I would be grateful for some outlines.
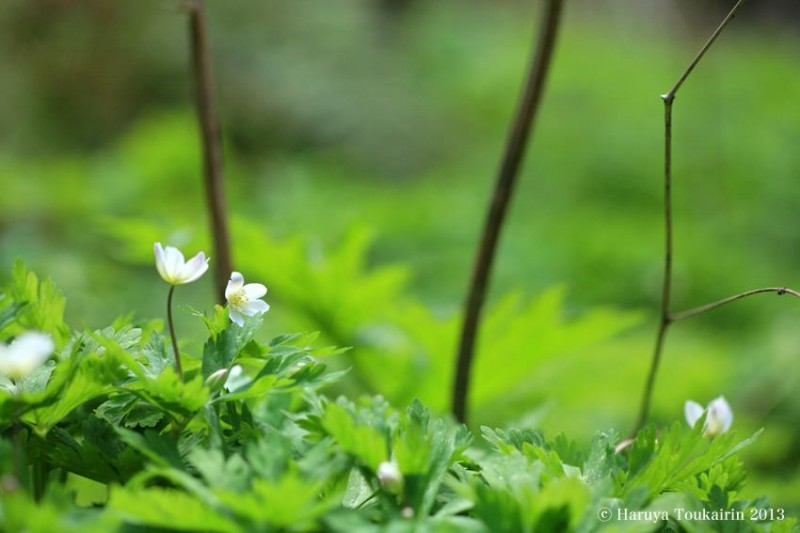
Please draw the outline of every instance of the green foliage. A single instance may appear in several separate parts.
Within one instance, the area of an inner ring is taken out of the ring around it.
[[[57,357],[17,384],[9,380],[0,393],[0,429],[7,440],[0,440],[0,528],[11,531],[127,531],[135,528],[188,531],[531,531],[713,531],[789,531],[794,522],[787,515],[776,516],[765,499],[752,501],[740,497],[746,475],[738,452],[759,435],[742,440],[731,432],[712,439],[702,435],[702,419],[693,430],[677,422],[659,434],[651,425],[620,453],[616,432],[597,434],[587,449],[561,435],[549,441],[540,430],[483,428],[484,443],[474,443],[469,429],[435,415],[417,399],[400,411],[380,397],[330,401],[320,389],[344,374],[327,372],[319,357],[340,353],[336,348],[314,348],[317,334],[280,335],[265,343],[255,340],[260,318],[251,319],[243,328],[229,323],[225,309],[217,308],[212,318],[196,315],[210,330],[200,361],[192,361],[183,379],[177,376],[164,336],[155,330],[146,335],[126,317],[101,330],[81,332],[58,326],[66,337]],[[0,335],[11,336],[16,332],[24,309],[38,305],[35,324],[62,324],[63,297],[51,287],[25,307],[16,298],[30,298],[31,291],[14,291]],[[759,517],[756,521],[715,519],[705,522],[683,516],[686,512],[713,512],[721,509]],[[239,364],[245,375],[221,387],[206,380],[213,372],[228,371]],[[541,319],[559,310],[558,297],[550,295],[530,308]],[[565,332],[595,328],[594,318],[565,327]],[[62,480],[72,480],[78,494],[70,494]],[[12,282],[37,279],[28,272]]]
[[[7,289],[7,299],[0,299],[0,304],[4,308],[0,320],[0,326],[8,326],[7,334],[14,334],[27,329],[33,329],[52,335],[58,347],[64,343],[68,335],[68,329],[64,321],[65,299],[52,280],[48,279],[40,282],[35,273],[28,271],[20,258],[15,262],[12,272],[11,282]]]

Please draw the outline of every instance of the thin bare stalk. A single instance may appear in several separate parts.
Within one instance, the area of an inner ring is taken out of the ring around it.
[[[667,332],[671,321],[670,310],[672,289],[673,249],[672,196],[671,192],[672,174],[672,106],[675,92],[671,92],[663,96],[665,115],[664,122],[665,126],[664,193],[665,249],[664,273],[659,325],[650,368],[647,377],[644,391],[640,406],[640,411],[635,426],[634,435],[644,424],[649,412],[653,389],[661,358]],[[694,61],[690,68],[694,67]],[[681,84],[676,84],[677,88]]]
[[[800,298],[800,292],[786,287],[770,287],[751,290],[728,297],[721,300],[679,312],[672,313],[670,316],[672,322],[678,321],[684,319],[713,310],[744,298],[758,294],[771,293],[775,293],[779,296],[788,294],[794,297]]]
[[[168,323],[175,361],[176,371],[181,380],[183,379],[183,373],[179,350],[176,336],[174,326],[172,310],[172,301],[175,288],[175,285],[171,285],[168,295],[167,304],[167,313]]]
[[[195,81],[196,107],[202,139],[204,175],[207,207],[210,215],[209,221],[213,242],[215,258],[214,276],[217,299],[220,304],[225,302],[224,293],[232,267],[228,219],[223,179],[223,158],[220,125],[215,105],[212,62],[207,34],[205,13],[203,0],[188,0],[185,5],[189,21],[192,69]]]
[[[632,433],[637,433],[645,423],[648,416],[656,377],[668,329],[674,318],[670,311],[672,291],[673,246],[672,199],[671,189],[672,183],[672,118],[673,102],[678,91],[724,29],[735,17],[744,0],[738,0],[731,10],[686,68],[669,91],[661,96],[664,103],[664,125],[665,135],[664,154],[664,207],[665,229],[665,260],[659,325],[650,368],[648,374],[640,406],[640,410]]]
[[[563,0],[548,0],[541,23],[539,35],[528,71],[526,85],[509,134],[503,158],[497,175],[495,188],[485,223],[481,242],[476,257],[465,308],[465,316],[461,332],[452,400],[452,413],[458,421],[466,422],[470,375],[480,317],[499,237],[527,144],[540,103],[558,31]]]
[[[737,2],[725,18],[713,33],[695,57],[681,75],[668,93],[662,97],[666,102],[668,99],[671,103],[675,95],[699,62],[714,43],[724,29],[735,17],[740,7],[746,0],[738,0]]]

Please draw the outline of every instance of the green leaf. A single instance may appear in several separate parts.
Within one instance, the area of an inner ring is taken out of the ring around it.
[[[246,321],[245,327],[241,328],[232,324],[225,329],[209,338],[204,347],[202,365],[202,374],[204,379],[222,368],[230,369],[236,358],[253,338],[260,326],[261,318]]]
[[[342,494],[330,494],[320,497],[323,482],[305,479],[294,469],[289,469],[278,481],[255,479],[247,492],[241,493],[217,491],[216,495],[231,511],[257,526],[269,525],[278,528],[291,527],[295,529],[309,530],[313,529],[319,518],[328,510],[338,504]],[[280,502],[279,506],[274,504]]]
[[[190,494],[176,490],[156,487],[146,488],[128,488],[113,486],[111,492],[108,505],[109,511],[128,523],[172,530],[227,532],[236,533],[242,530],[234,520]]]
[[[171,466],[179,470],[183,468],[183,462],[178,447],[178,443],[168,435],[161,434],[153,430],[145,430],[142,434],[120,427],[115,427],[114,429],[121,439],[127,444],[146,457],[156,465],[166,467]]]
[[[344,450],[357,458],[366,466],[375,471],[381,462],[388,459],[386,436],[378,431],[372,426],[357,424],[349,411],[340,405],[334,404],[328,404],[322,422],[324,428]]]
[[[20,314],[21,310],[22,310],[29,304],[26,302],[17,302],[5,308],[0,311],[0,332],[8,325],[15,321]]]
[[[646,487],[652,495],[676,488],[718,465],[722,464],[740,450],[757,439],[761,431],[742,441],[733,431],[711,438],[703,435],[703,422],[702,417],[692,430],[677,421],[664,433],[656,444],[651,460],[643,465],[637,464],[638,471],[630,472],[622,493],[627,493],[639,487]]]
[[[54,398],[46,406],[37,408],[26,414],[24,419],[34,424],[37,431],[43,435],[76,408],[95,398],[111,392],[117,381],[127,377],[127,373],[120,363],[119,359],[112,353],[106,353],[101,356],[93,354],[67,359],[58,364],[48,385],[43,394]]]
[[[195,448],[188,454],[188,460],[197,470],[209,486],[213,487],[217,490],[242,492],[248,487],[251,477],[251,468],[241,455],[235,454],[226,459],[221,450],[211,449]]]
[[[25,304],[15,312],[14,324],[18,325],[14,333],[30,329],[41,331],[51,335],[57,347],[63,346],[69,336],[69,329],[64,321],[65,298],[55,285],[52,280],[48,279],[40,282],[35,273],[28,271],[22,260],[18,259],[12,269],[12,279],[8,289],[8,293],[16,304]]]
[[[166,349],[166,340],[163,335],[157,332],[153,332],[148,343],[142,347],[142,352],[147,363],[145,372],[150,377],[158,377],[166,368],[175,366],[174,354]]]

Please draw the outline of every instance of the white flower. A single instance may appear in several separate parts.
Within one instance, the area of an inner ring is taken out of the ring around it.
[[[379,482],[383,488],[390,490],[396,489],[403,483],[403,477],[401,472],[397,463],[394,461],[384,461],[379,464],[376,474]]]
[[[728,431],[732,425],[733,417],[732,409],[723,396],[721,396],[708,403],[707,412],[704,428],[704,434],[708,436],[715,436]],[[690,426],[694,427],[697,421],[702,415],[704,411],[703,407],[696,402],[690,400],[685,403],[685,417]]]
[[[229,373],[224,385],[226,391],[233,392],[242,388],[249,384],[252,380],[243,374],[243,370],[242,366],[237,364],[230,369]]]
[[[264,285],[257,283],[244,284],[244,279],[241,273],[237,272],[232,272],[231,277],[228,283],[225,293],[229,309],[229,313],[230,319],[240,327],[244,325],[244,316],[250,317],[258,314],[262,314],[268,311],[270,306],[260,298],[266,295],[267,289]]]
[[[50,336],[34,331],[30,331],[21,334],[8,345],[0,343],[0,373],[14,380],[19,380],[29,375],[46,361],[53,352],[55,347]]]
[[[208,260],[203,252],[199,253],[187,262],[181,252],[177,248],[168,246],[164,249],[160,243],[155,243],[154,248],[156,264],[157,269],[161,277],[168,283],[172,285],[180,285],[189,283],[195,281],[207,271],[208,267]]]

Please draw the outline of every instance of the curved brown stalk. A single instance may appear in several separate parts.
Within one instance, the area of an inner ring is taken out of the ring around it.
[[[233,269],[231,257],[228,221],[223,179],[223,160],[220,124],[215,106],[212,61],[207,34],[203,0],[188,0],[185,5],[189,20],[191,57],[195,86],[197,115],[200,126],[202,141],[204,176],[207,207],[210,215],[209,220],[214,249],[214,275],[216,294],[219,303],[223,304],[225,300],[224,294],[228,279]]]
[[[461,332],[455,377],[452,393],[452,413],[458,421],[466,422],[469,385],[471,369],[481,312],[500,234],[524,153],[541,100],[545,82],[550,65],[559,25],[563,0],[548,0],[541,22],[539,36],[529,69],[525,89],[514,119],[496,181],[494,192],[485,223],[481,243],[477,253],[465,308],[465,316]]]

